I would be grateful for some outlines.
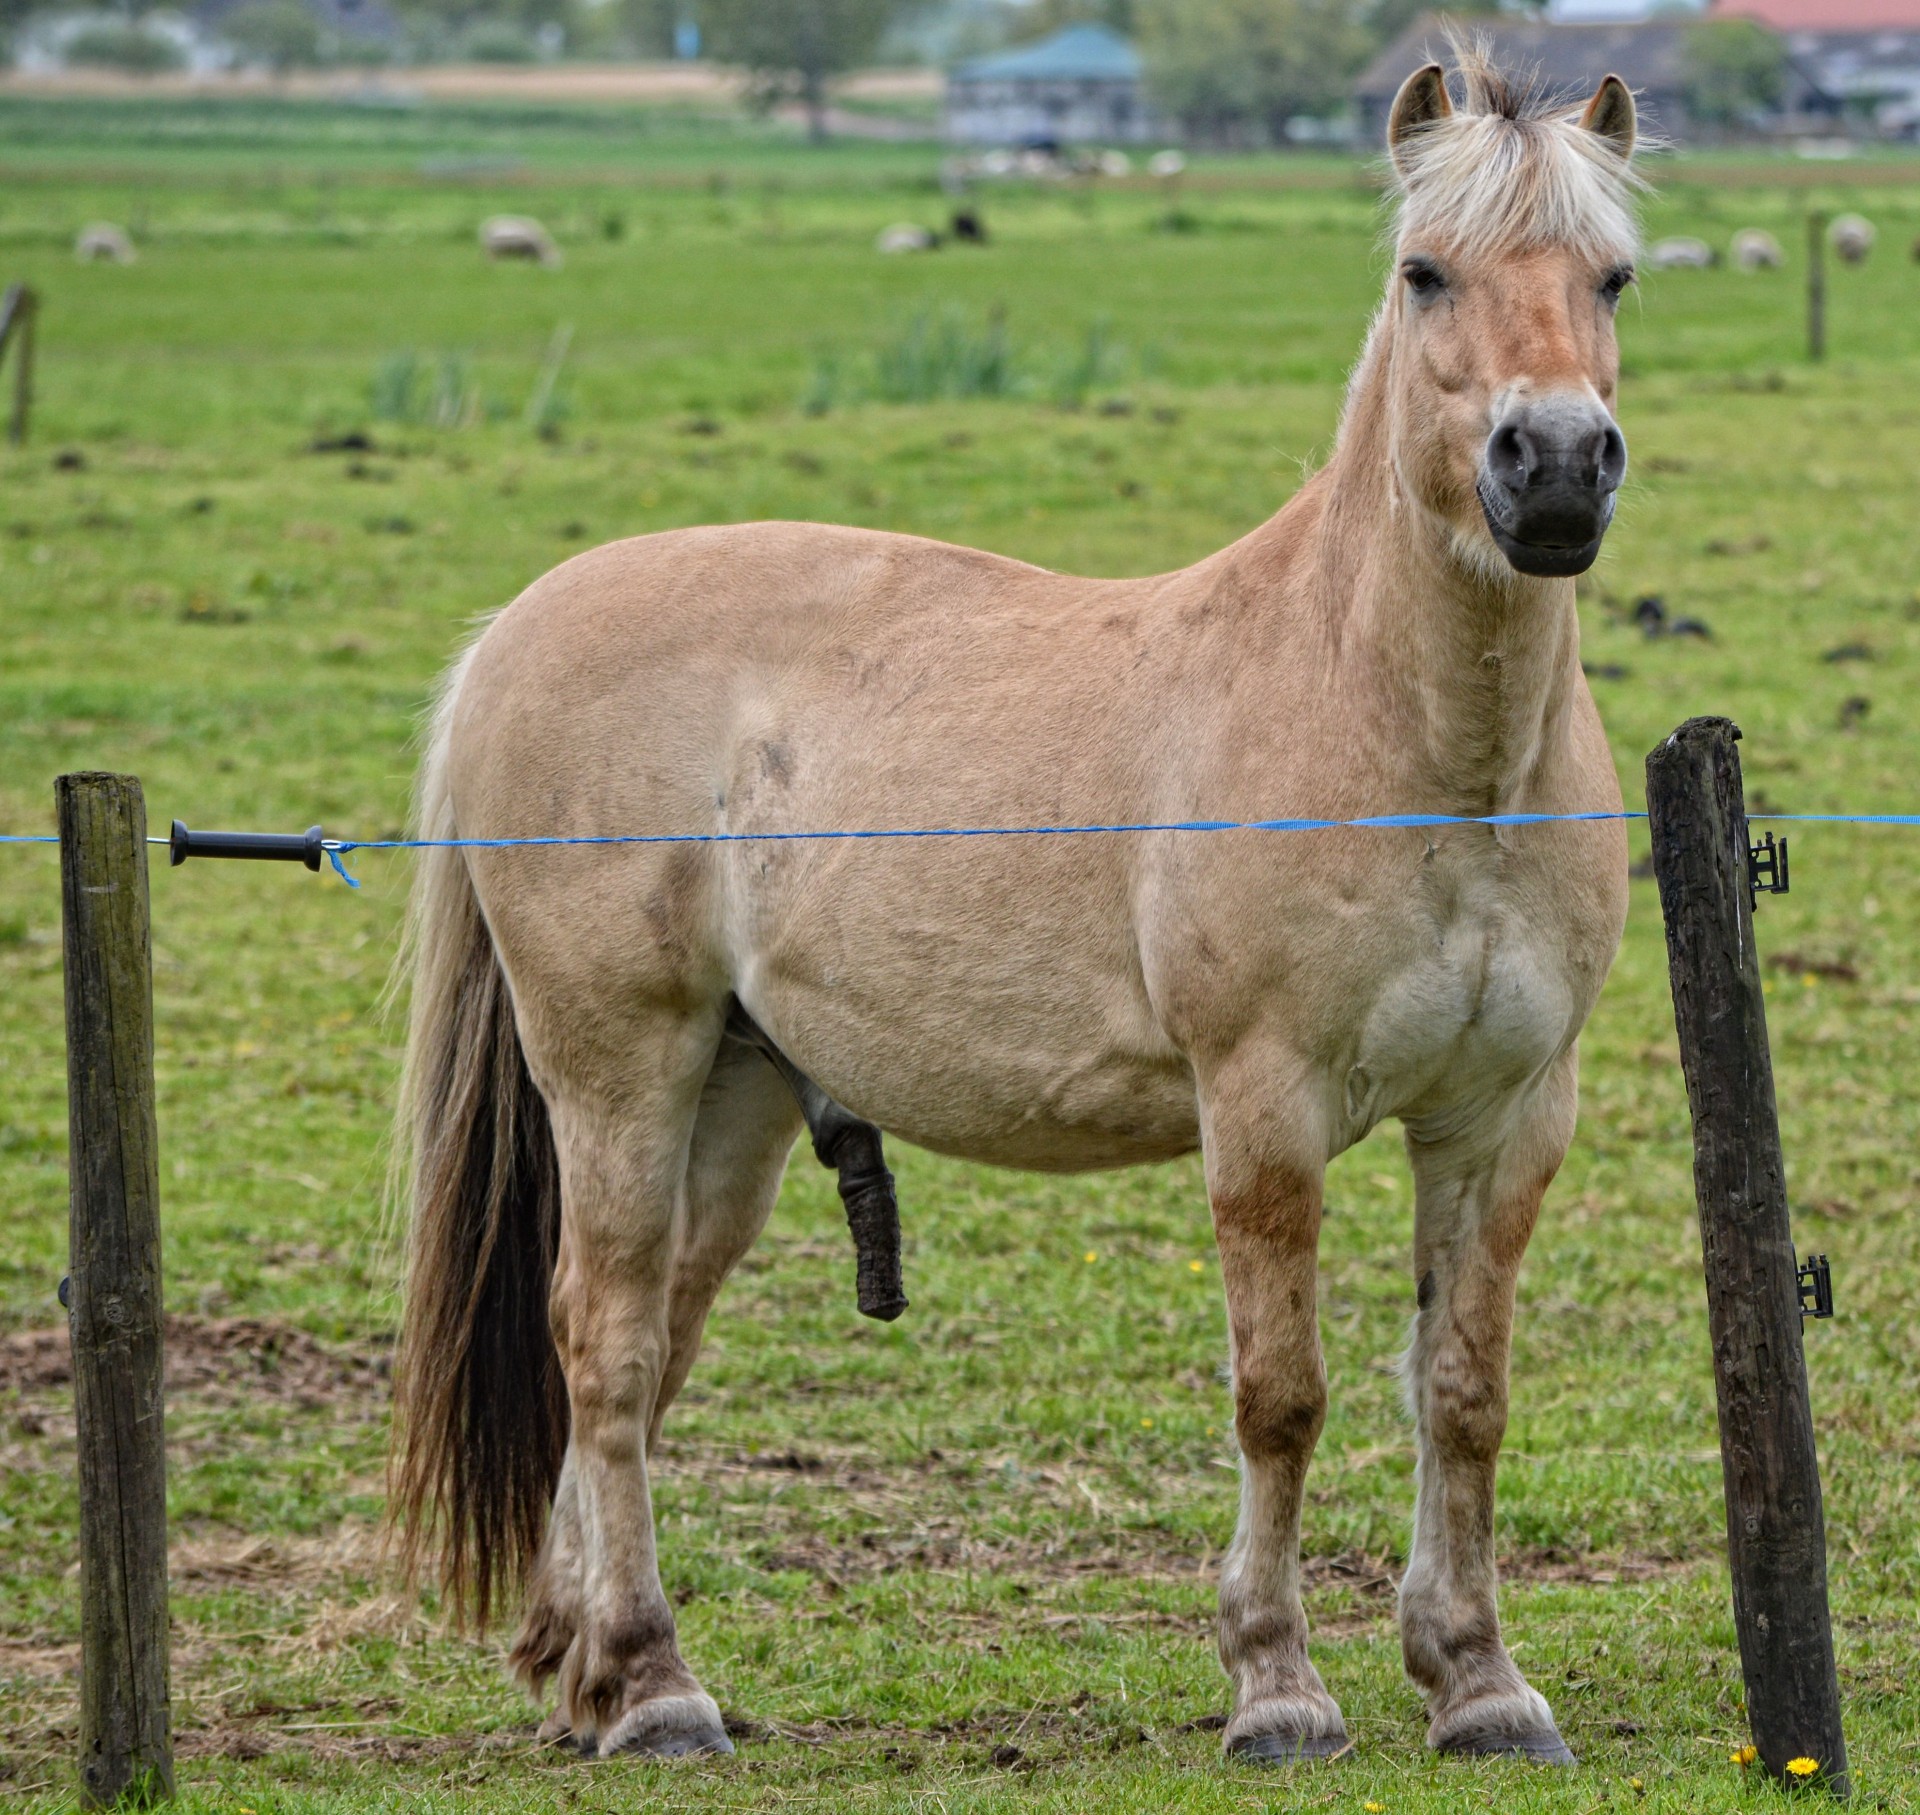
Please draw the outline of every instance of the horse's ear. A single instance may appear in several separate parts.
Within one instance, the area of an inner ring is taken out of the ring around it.
[[[1631,91],[1617,75],[1610,74],[1605,77],[1586,107],[1581,119],[1582,126],[1607,140],[1624,160],[1631,157],[1636,142],[1637,110]]]
[[[1388,128],[1388,146],[1397,168],[1406,173],[1405,149],[1410,136],[1452,115],[1453,107],[1446,88],[1444,71],[1439,63],[1430,63],[1413,73],[1400,88],[1391,109]]]

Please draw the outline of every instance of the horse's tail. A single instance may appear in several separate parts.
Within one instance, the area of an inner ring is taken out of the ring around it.
[[[396,983],[411,980],[410,1029],[395,1144],[395,1184],[409,1206],[407,1289],[396,1365],[388,1517],[408,1584],[416,1584],[437,1552],[437,1580],[456,1615],[470,1609],[483,1630],[499,1597],[522,1582],[540,1543],[568,1437],[568,1400],[549,1321],[548,1296],[559,1232],[559,1173],[549,1114],[524,1062],[509,991],[461,849],[422,851]],[[416,837],[457,837],[446,772],[449,721],[462,670],[449,676],[422,773],[416,808]]]

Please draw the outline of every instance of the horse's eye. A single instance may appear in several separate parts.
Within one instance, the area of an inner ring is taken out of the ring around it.
[[[1431,297],[1445,288],[1445,280],[1438,268],[1423,260],[1410,260],[1402,267],[1402,274],[1411,291],[1418,297]]]
[[[1602,295],[1610,302],[1617,302],[1625,290],[1634,280],[1635,274],[1632,268],[1624,266],[1616,269],[1607,276],[1601,287]]]

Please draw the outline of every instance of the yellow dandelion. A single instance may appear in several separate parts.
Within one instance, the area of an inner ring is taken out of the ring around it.
[[[1097,1251],[1089,1249],[1084,1255],[1084,1260],[1086,1264],[1093,1264],[1097,1262],[1098,1258]]]
[[[1155,1421],[1150,1417],[1146,1417],[1141,1419],[1141,1427],[1144,1429],[1151,1429]]]
[[[1637,1793],[1644,1793],[1644,1783],[1638,1776],[1628,1778],[1629,1787]]]
[[[1814,973],[1808,972],[1803,977],[1803,987],[1809,989],[1817,988],[1818,978]]]
[[[1377,1801],[1370,1800],[1362,1805],[1366,1815],[1385,1815],[1385,1805]]]
[[[1729,1753],[1729,1761],[1743,1767],[1752,1764],[1757,1757],[1757,1748],[1750,1743]]]
[[[1785,1771],[1795,1777],[1804,1779],[1817,1773],[1821,1767],[1814,1758],[1802,1756],[1788,1761],[1784,1767]]]
[[[1196,1274],[1204,1272],[1204,1262],[1198,1259],[1189,1260],[1188,1266],[1190,1271]]]

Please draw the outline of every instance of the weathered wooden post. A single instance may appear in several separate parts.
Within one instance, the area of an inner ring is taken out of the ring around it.
[[[56,785],[61,856],[70,1136],[70,1314],[75,1388],[80,1512],[81,1674],[80,1767],[85,1805],[102,1808],[124,1797],[145,1802],[172,1793],[159,1198],[153,1057],[152,988],[145,807],[137,778],[85,773],[61,776]]]
[[[1750,846],[1734,724],[1723,718],[1695,718],[1682,725],[1646,759],[1647,794],[1676,1018],[1693,1124],[1696,1184],[1717,1392],[1734,1607],[1752,1738],[1766,1769],[1779,1778],[1790,1760],[1813,1759],[1830,1791],[1843,1798],[1850,1790],[1830,1627],[1823,1510],[1802,1341],[1802,1301],[1790,1227],[1752,910]]]
[[[8,439],[18,446],[26,440],[32,395],[38,295],[24,283],[14,283],[0,298],[0,359],[4,358],[9,341],[16,342],[13,397],[9,416]]]
[[[1816,211],[1808,215],[1807,333],[1809,359],[1815,362],[1823,361],[1826,351],[1826,273],[1825,268],[1827,217]]]

